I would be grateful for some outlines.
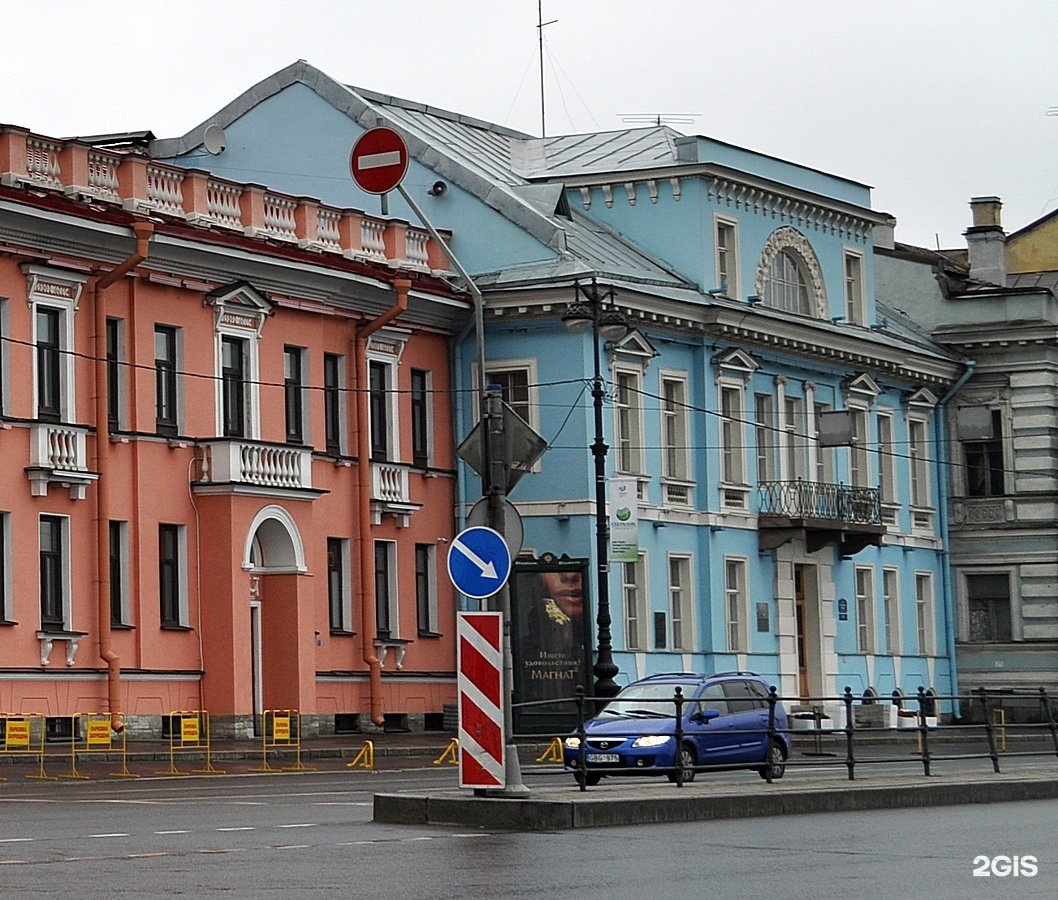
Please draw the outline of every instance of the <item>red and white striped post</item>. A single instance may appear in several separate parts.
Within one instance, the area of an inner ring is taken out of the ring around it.
[[[506,787],[504,717],[503,664],[502,642],[503,638],[502,612],[460,612],[457,617],[459,741],[459,786],[466,788],[495,789]]]

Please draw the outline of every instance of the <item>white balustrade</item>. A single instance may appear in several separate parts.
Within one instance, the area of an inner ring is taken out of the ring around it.
[[[408,229],[406,236],[406,256],[409,264],[418,268],[428,268],[429,262],[428,244],[429,240],[428,233],[412,229]]]
[[[340,238],[340,223],[341,215],[339,211],[320,207],[317,212],[317,240],[326,250],[341,251]]]
[[[270,193],[266,193],[264,199],[264,231],[271,236],[285,240],[297,240],[295,213],[297,205],[296,201]]]
[[[311,450],[307,448],[239,441],[217,441],[208,443],[204,481],[216,484],[248,484],[263,487],[295,489],[311,489]]]
[[[183,216],[183,199],[181,185],[184,177],[182,173],[155,165],[147,165],[147,199],[150,206],[164,213]]]
[[[59,154],[62,148],[60,144],[35,137],[28,137],[26,144],[26,167],[28,180],[49,187],[62,188]]]
[[[361,228],[363,253],[370,257],[385,260],[384,223],[380,221],[363,218]]]
[[[241,192],[240,187],[210,179],[207,184],[207,210],[208,216],[221,226],[237,229],[241,229],[241,213],[239,200]]]
[[[408,472],[407,468],[395,464],[374,462],[372,466],[372,495],[373,499],[391,503],[408,503],[410,498]]]

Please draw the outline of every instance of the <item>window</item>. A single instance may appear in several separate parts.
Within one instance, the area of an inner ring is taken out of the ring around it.
[[[641,376],[638,372],[626,371],[615,371],[615,455],[617,471],[626,474],[639,474],[643,471],[642,456],[642,399]]]
[[[754,399],[757,470],[757,482],[767,482],[776,480],[775,436],[776,438],[774,403],[773,396],[765,394],[757,394]]]
[[[834,448],[820,444],[818,429],[821,415],[830,411],[828,406],[821,404],[815,404],[814,409],[816,428],[816,464],[815,481],[824,484],[831,484],[835,482],[834,471]]]
[[[184,526],[173,524],[159,524],[158,540],[160,620],[162,628],[186,627],[187,623],[186,568],[186,534]]]
[[[928,507],[932,506],[928,467],[928,447],[926,433],[926,421],[919,419],[908,419],[909,441],[908,445],[911,487],[911,502],[914,507]]]
[[[929,573],[916,573],[915,577],[916,591],[916,631],[919,655],[932,655],[934,651],[933,602],[933,576]]]
[[[417,631],[419,635],[435,635],[439,633],[436,589],[436,545],[418,542],[415,546],[415,579],[417,622]]]
[[[0,296],[0,416],[8,409],[9,399],[8,395],[9,373],[8,369],[9,361],[8,345],[9,337],[8,310],[8,300]]]
[[[686,382],[682,379],[662,377],[661,383],[662,391],[663,476],[675,480],[688,480],[690,476],[688,421],[686,399]]]
[[[396,580],[395,576],[396,554],[396,544],[391,541],[375,540],[374,545],[376,621],[377,636],[381,638],[398,637],[398,619],[396,613]]]
[[[429,464],[431,444],[431,372],[413,368],[410,373],[411,387],[410,395],[411,403],[411,429],[413,466],[425,470]]]
[[[42,306],[38,306],[36,312],[37,413],[39,419],[51,421],[61,421],[63,410],[63,391],[64,385],[62,359],[61,321],[62,311]]]
[[[121,429],[124,388],[124,322],[120,319],[108,317],[106,321],[106,368],[108,424],[111,432]]]
[[[725,610],[727,651],[740,653],[748,651],[747,573],[747,565],[745,560],[728,558],[725,562]]]
[[[644,568],[642,556],[637,561],[621,563],[620,570],[622,581],[622,597],[625,619],[625,641],[627,650],[648,650],[648,634],[649,624],[647,620],[646,600],[644,585]]]
[[[369,364],[369,394],[371,455],[372,459],[384,461],[389,458],[390,418],[389,408],[390,400],[390,392],[389,365],[372,360]]]
[[[875,636],[874,613],[875,602],[874,585],[874,573],[872,569],[865,567],[856,567],[855,572],[856,605],[857,613],[857,652],[872,655],[875,651]]]
[[[805,424],[804,402],[802,398],[786,396],[783,401],[783,430],[785,458],[784,479],[792,481],[803,480],[807,477],[807,455],[808,447]]]
[[[1006,493],[1002,419],[1001,410],[988,410],[990,417],[990,436],[975,440],[963,440],[962,444],[964,453],[966,488],[966,496],[977,497],[1001,496]]]
[[[7,512],[0,512],[0,623],[13,623],[11,574],[12,572],[11,543],[11,514]]]
[[[225,335],[221,336],[221,413],[222,435],[226,437],[243,437],[247,436],[247,342],[241,338]]]
[[[124,626],[130,624],[128,565],[128,523],[123,521],[109,521],[109,581],[111,626]]]
[[[351,633],[351,592],[347,574],[350,570],[349,540],[330,536],[327,540],[327,558],[329,626],[332,633]]]
[[[883,628],[886,645],[886,652],[891,655],[896,655],[900,652],[899,641],[900,630],[899,615],[899,574],[898,570],[886,567],[883,571]]]
[[[284,346],[284,399],[286,438],[287,443],[299,445],[304,443],[306,431],[305,424],[305,400],[304,365],[306,352],[302,347]]]
[[[674,651],[692,652],[694,648],[691,611],[692,607],[692,593],[690,580],[691,562],[690,557],[671,555],[669,559],[669,603],[671,627],[671,646]]]
[[[716,287],[720,288],[725,296],[734,297],[740,296],[738,281],[737,225],[734,221],[717,219],[715,232],[716,254]]]
[[[844,279],[845,319],[850,324],[862,325],[866,323],[864,296],[862,256],[845,250],[844,257]]]
[[[40,613],[41,631],[67,630],[66,611],[68,607],[67,593],[68,589],[66,545],[66,519],[48,515],[39,517],[39,569]]]
[[[968,619],[968,639],[972,642],[1003,642],[1012,640],[1012,625],[1010,591],[1010,578],[1006,572],[965,575]]]
[[[533,424],[530,393],[530,373],[528,367],[522,368],[495,369],[487,367],[487,380],[490,385],[496,385],[500,388],[503,400],[527,423]]]
[[[868,414],[866,409],[850,409],[852,428],[852,441],[849,452],[850,470],[849,474],[850,484],[855,487],[870,487],[869,456]]]
[[[764,301],[767,306],[789,312],[806,315],[811,312],[810,292],[803,266],[797,255],[789,250],[780,250],[773,257],[768,268],[765,284]]]
[[[326,453],[337,456],[343,452],[344,423],[345,419],[342,385],[344,377],[344,358],[338,355],[327,353],[324,357],[324,385],[325,431]]]
[[[720,385],[720,408],[721,482],[741,485],[745,483],[744,462],[742,408],[742,391],[740,387],[729,385]]]
[[[178,329],[164,325],[155,325],[155,358],[156,430],[158,434],[175,436],[179,431],[178,408],[178,384],[177,380],[178,362]]]
[[[895,462],[896,458],[893,429],[893,418],[890,414],[879,413],[877,417],[878,441],[878,484],[881,503],[892,504],[897,504]]]

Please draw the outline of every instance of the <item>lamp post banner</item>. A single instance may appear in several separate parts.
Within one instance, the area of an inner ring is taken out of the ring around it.
[[[635,563],[639,558],[637,482],[635,478],[625,477],[616,477],[608,480],[608,494],[610,545],[610,561],[621,563]]]

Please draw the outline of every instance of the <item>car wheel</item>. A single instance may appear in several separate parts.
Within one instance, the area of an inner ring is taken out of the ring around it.
[[[602,777],[601,773],[588,771],[585,774],[578,770],[574,772],[575,781],[578,785],[585,784],[590,787],[598,785]]]
[[[682,771],[682,779],[683,783],[688,783],[694,780],[696,773],[695,767],[697,763],[696,755],[691,745],[683,744],[680,749],[678,765]],[[676,783],[678,779],[676,773],[669,773],[667,776],[670,782]]]
[[[758,772],[763,779],[767,780],[770,774],[771,780],[778,780],[783,777],[785,770],[786,752],[782,744],[778,742],[774,742],[771,746],[767,764],[759,769]]]

